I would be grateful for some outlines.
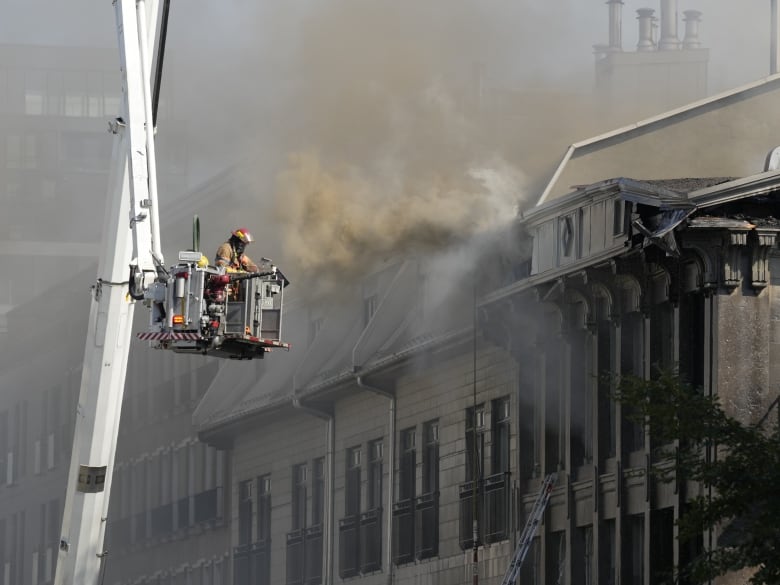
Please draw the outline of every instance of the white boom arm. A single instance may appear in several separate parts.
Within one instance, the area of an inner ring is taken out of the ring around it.
[[[105,529],[135,302],[128,294],[128,266],[135,266],[135,285],[141,289],[156,274],[155,262],[162,263],[159,242],[151,97],[151,57],[154,53],[159,7],[157,0],[115,0],[123,90],[123,116],[112,124],[115,139],[101,254],[90,313],[70,468],[67,486],[60,545],[55,576],[55,585],[98,585],[104,551]]]

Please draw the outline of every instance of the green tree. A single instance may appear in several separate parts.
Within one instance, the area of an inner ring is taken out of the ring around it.
[[[653,381],[625,376],[617,381],[616,399],[626,406],[636,422],[646,425],[655,445],[668,445],[657,449],[654,470],[663,481],[695,481],[701,486],[700,494],[690,499],[678,523],[681,544],[710,529],[723,529],[715,550],[701,554],[686,566],[677,568],[676,578],[692,583],[702,583],[731,571],[755,567],[752,584],[780,585],[780,435],[777,400],[759,423],[746,425],[726,414],[716,397],[705,396],[671,374],[665,373]]]

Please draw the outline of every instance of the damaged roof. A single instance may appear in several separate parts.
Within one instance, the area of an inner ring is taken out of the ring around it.
[[[571,145],[566,152],[538,201],[538,205],[564,196],[580,185],[589,185],[605,177],[626,176],[653,176],[655,180],[681,181],[675,177],[746,177],[762,169],[768,152],[777,146],[780,139],[780,120],[774,114],[780,90],[780,75],[774,75],[751,83]],[[683,193],[697,190],[682,184]]]

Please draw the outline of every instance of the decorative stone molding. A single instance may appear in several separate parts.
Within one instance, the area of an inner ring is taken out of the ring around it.
[[[619,301],[616,313],[620,315],[633,312],[639,312],[642,308],[642,289],[640,281],[634,275],[622,274],[616,275],[616,285],[619,292],[618,297]]]
[[[594,320],[598,321],[599,319],[610,320],[614,319],[616,313],[615,300],[615,295],[609,286],[604,282],[591,280],[589,284],[590,292],[593,302],[593,314]]]
[[[582,329],[588,329],[592,331],[595,325],[592,312],[591,303],[585,293],[579,287],[568,285],[564,295],[564,300],[566,305],[567,323],[569,330]]]
[[[718,273],[717,269],[718,263],[718,259],[717,255],[718,247],[704,242],[686,242],[685,247],[686,250],[692,252],[692,258],[700,267],[699,286],[706,290],[708,289],[712,290],[717,289],[718,283]]]
[[[725,287],[732,289],[740,285],[742,278],[742,273],[741,260],[743,252],[748,243],[748,231],[744,230],[728,230],[725,240],[725,244],[723,252],[723,283]]]
[[[558,303],[552,302],[542,302],[539,306],[539,313],[540,317],[539,328],[537,331],[537,338],[549,338],[553,336],[560,337],[563,332],[565,322],[563,309]]]
[[[771,250],[776,247],[777,242],[778,230],[773,228],[758,228],[754,230],[755,236],[752,243],[751,256],[751,285],[755,288],[760,289],[766,287],[770,281],[770,275],[768,258]]]

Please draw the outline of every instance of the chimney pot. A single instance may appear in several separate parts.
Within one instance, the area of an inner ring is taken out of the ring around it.
[[[637,50],[643,52],[655,50],[655,44],[653,41],[653,19],[654,9],[646,8],[637,9],[637,19],[639,22],[639,38],[637,46]]]
[[[685,25],[685,36],[683,40],[683,49],[695,49],[700,48],[701,44],[699,37],[699,25],[702,13],[697,10],[687,10],[683,12]]]
[[[661,0],[661,37],[659,41],[659,50],[676,50],[680,48],[680,43],[678,38],[676,0]]]
[[[607,3],[609,7],[609,48],[613,51],[622,51],[622,5],[624,4],[623,0],[608,0]]]

